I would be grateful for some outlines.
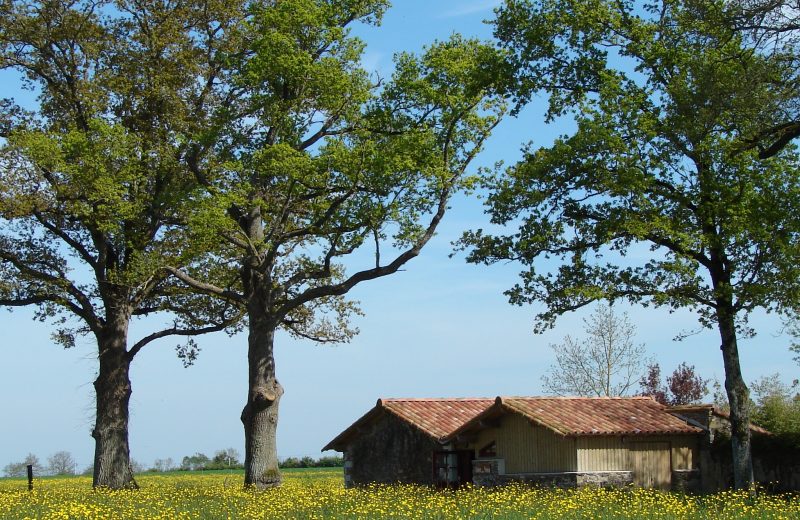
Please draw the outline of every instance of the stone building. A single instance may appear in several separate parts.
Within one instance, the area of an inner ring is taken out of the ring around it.
[[[669,413],[668,409],[649,398],[590,398],[499,397],[467,399],[379,399],[375,406],[323,448],[344,452],[346,486],[396,482],[451,486],[472,482],[479,485],[494,485],[512,481],[521,481],[567,486],[587,484],[610,485],[634,484],[648,487],[669,488],[697,487],[699,451],[705,432],[703,428]]]
[[[479,485],[493,485],[516,481],[570,487],[588,484],[621,486],[630,484],[661,489],[697,488],[699,484],[699,449],[704,433],[703,429],[671,414],[666,408],[650,398],[498,397],[492,405],[449,435],[447,440],[457,445],[462,444],[476,453],[473,465],[473,481]]]
[[[343,453],[345,486],[373,483],[414,483],[434,485],[453,485],[471,481],[471,460],[466,451],[462,451],[460,462],[457,454],[448,448],[446,437],[493,404],[494,400],[489,398],[467,399],[378,399],[376,406],[369,411],[325,446],[323,450],[335,450]],[[442,473],[440,468],[447,468],[449,463],[450,473]]]

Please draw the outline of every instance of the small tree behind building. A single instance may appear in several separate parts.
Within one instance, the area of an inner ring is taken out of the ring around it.
[[[668,404],[668,400],[667,391],[662,382],[661,375],[661,371],[659,363],[647,365],[647,374],[641,378],[639,383],[642,391],[641,396],[650,396],[658,402],[665,405]]]
[[[700,402],[708,392],[707,381],[695,374],[694,365],[690,366],[684,362],[675,369],[672,375],[667,378],[667,383],[671,396],[671,405],[685,405]]]
[[[672,406],[686,405],[700,402],[708,392],[708,381],[698,376],[695,372],[695,367],[682,362],[666,380],[666,385],[662,384],[660,367],[658,363],[649,365],[647,375],[640,379],[641,395],[652,397],[661,404]]]
[[[615,314],[611,306],[600,306],[588,319],[584,320],[586,339],[579,341],[567,335],[561,344],[551,344],[557,361],[542,379],[546,392],[557,395],[572,395],[609,397],[626,395],[638,379],[643,374],[645,359],[645,350],[643,345],[634,343],[635,329],[625,312],[620,316]]]

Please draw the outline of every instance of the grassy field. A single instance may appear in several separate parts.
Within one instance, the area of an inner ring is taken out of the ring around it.
[[[35,481],[35,491],[28,493],[25,479],[0,479],[0,519],[231,519],[412,518],[449,519],[472,518],[529,518],[580,519],[653,518],[671,519],[742,518],[800,519],[800,496],[761,495],[751,500],[745,494],[725,493],[704,497],[693,497],[647,490],[608,490],[589,488],[577,490],[554,490],[512,486],[497,490],[469,488],[453,492],[433,490],[416,486],[378,486],[362,489],[344,490],[340,468],[285,470],[285,483],[282,488],[259,493],[242,489],[242,477],[240,472],[179,473],[139,475],[137,479],[142,489],[138,491],[92,491],[88,477],[48,478]]]

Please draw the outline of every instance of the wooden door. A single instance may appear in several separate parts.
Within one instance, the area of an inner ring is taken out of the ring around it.
[[[473,481],[473,468],[472,463],[474,459],[474,450],[458,450],[458,469],[459,485],[462,486],[466,484],[471,484]]]
[[[630,453],[634,485],[641,487],[669,490],[671,486],[671,469],[670,446],[669,442],[636,442],[630,444]]]
[[[461,485],[472,482],[472,462],[475,453],[471,450],[444,450],[442,451],[433,452],[433,476],[434,484],[438,487],[446,487],[455,488]]]

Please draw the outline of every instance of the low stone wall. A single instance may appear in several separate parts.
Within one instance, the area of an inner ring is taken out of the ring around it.
[[[633,473],[630,471],[609,471],[599,472],[591,472],[577,473],[577,486],[589,485],[605,487],[624,487],[633,483]]]
[[[534,485],[549,487],[574,488],[578,485],[577,481],[578,474],[574,473],[541,473],[537,474],[521,474],[499,475],[500,484],[507,484],[513,482],[517,482]]]
[[[591,485],[596,486],[622,487],[631,484],[633,480],[632,472],[628,471],[569,472],[511,474],[500,474],[498,460],[479,460],[473,461],[473,482],[476,486],[489,487],[497,486],[515,482],[519,482],[532,485],[569,488]]]
[[[494,487],[502,484],[500,477],[502,470],[499,469],[499,465],[503,462],[498,459],[485,460],[487,459],[478,459],[472,461],[473,473],[473,484],[482,487]]]

